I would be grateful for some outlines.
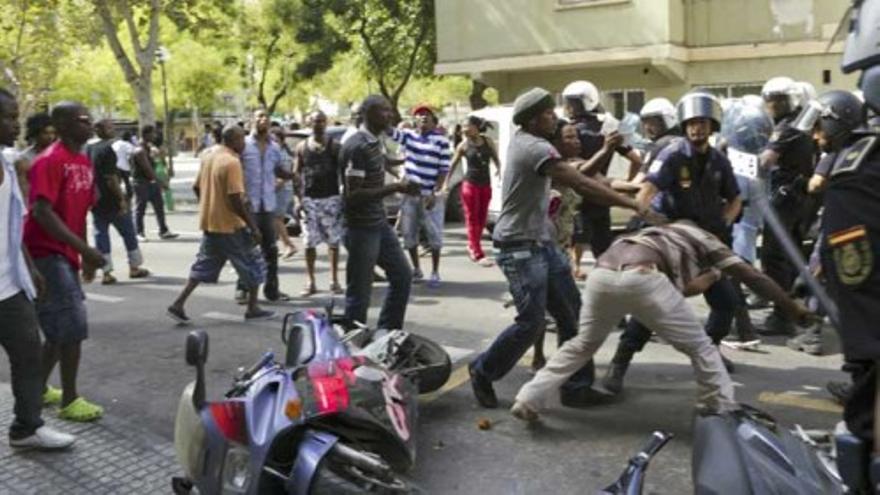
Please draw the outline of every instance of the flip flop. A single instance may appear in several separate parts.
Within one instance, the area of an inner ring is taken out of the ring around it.
[[[317,293],[318,292],[316,287],[311,285],[308,285],[301,291],[300,296],[303,297],[308,297],[313,295]]]
[[[60,419],[76,422],[88,422],[96,420],[102,417],[104,412],[102,407],[87,401],[83,397],[79,397],[59,411],[58,415]]]
[[[62,399],[62,390],[48,385],[42,397],[44,407],[53,405],[60,404]]]

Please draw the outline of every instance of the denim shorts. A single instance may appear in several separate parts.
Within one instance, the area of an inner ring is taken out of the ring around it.
[[[37,269],[44,278],[47,291],[44,297],[36,301],[36,308],[39,322],[46,340],[54,344],[73,344],[85,340],[88,336],[87,314],[84,302],[85,297],[80,284],[78,274],[72,265],[63,255],[51,255],[50,256],[33,259]]]
[[[206,283],[216,283],[227,260],[232,264],[238,275],[240,283],[248,289],[255,289],[265,281],[266,271],[266,265],[259,247],[253,243],[253,239],[247,229],[241,229],[232,234],[212,233],[204,233],[197,258],[191,268],[190,279]]]
[[[275,216],[282,218],[288,214],[289,208],[293,200],[293,190],[285,185],[282,189],[277,189],[275,193],[276,197],[276,203]]]

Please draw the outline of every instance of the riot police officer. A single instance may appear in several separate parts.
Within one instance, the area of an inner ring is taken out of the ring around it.
[[[849,365],[854,384],[844,410],[844,418],[850,431],[869,445],[873,437],[877,362],[880,357],[880,271],[877,264],[880,259],[880,128],[871,120],[867,132],[842,152],[831,168],[825,191],[821,257],[823,269],[839,310],[839,331],[842,339],[844,356]],[[845,73],[862,71],[860,83],[867,109],[880,115],[880,32],[876,28],[880,14],[880,1],[861,1],[855,3],[841,67]],[[846,480],[850,486],[857,482]]]
[[[675,107],[667,98],[654,98],[646,103],[640,111],[640,118],[644,134],[650,142],[645,152],[642,166],[637,175],[631,180],[635,183],[641,183],[647,175],[657,156],[670,144],[677,139],[681,138]]]
[[[675,141],[667,146],[655,160],[637,197],[638,203],[648,204],[671,220],[688,219],[730,244],[730,229],[741,208],[739,191],[730,162],[723,154],[709,144],[709,136],[720,129],[722,110],[717,98],[707,93],[691,93],[684,96],[677,105],[677,115],[683,129],[685,139]],[[703,294],[711,310],[705,330],[716,346],[729,332],[735,311],[741,302],[733,283],[728,278],[721,278]],[[603,383],[604,388],[617,394],[622,388],[623,378],[635,352],[639,352],[650,337],[650,331],[635,320],[630,319]],[[724,357],[725,365],[732,371],[733,364]]]
[[[615,130],[606,128],[603,134],[603,124],[614,118],[605,112],[600,103],[600,95],[597,87],[589,81],[574,81],[566,86],[562,93],[567,117],[576,126],[581,143],[581,157],[588,161],[586,165],[580,169],[585,175],[592,176],[599,174],[606,175],[613,156],[612,150],[630,161],[630,170],[638,170],[641,166],[641,155],[631,147],[622,145],[622,140]],[[581,275],[579,271],[583,245],[589,243],[593,254],[597,259],[610,245],[612,240],[610,208],[598,205],[586,198],[583,202],[577,225],[574,242],[575,246],[575,254],[574,265],[576,276]],[[613,141],[613,146],[606,146],[606,138]]]
[[[804,93],[803,87],[788,77],[776,77],[767,81],[762,89],[762,96],[769,114],[774,121],[774,130],[767,148],[760,156],[762,168],[770,170],[770,202],[779,214],[786,230],[796,244],[800,245],[809,207],[806,192],[806,185],[812,173],[815,161],[815,149],[811,137],[792,126],[792,121],[797,115]],[[788,260],[780,243],[771,231],[765,229],[761,254],[761,265],[765,273],[779,285],[787,290],[791,288],[797,273],[797,268]],[[763,328],[758,331],[765,335],[790,335],[794,333],[794,325],[779,312],[775,310],[768,317]]]
[[[797,119],[793,122],[793,126],[799,130],[812,134],[814,140],[825,155],[820,161],[810,182],[812,194],[820,194],[835,164],[846,158],[840,154],[859,139],[852,133],[864,124],[865,118],[864,106],[861,100],[849,91],[834,90],[825,93],[818,98],[807,102]],[[808,327],[798,336],[788,340],[787,345],[793,349],[819,355],[822,350],[821,326],[816,325]],[[817,249],[821,252],[821,238]]]

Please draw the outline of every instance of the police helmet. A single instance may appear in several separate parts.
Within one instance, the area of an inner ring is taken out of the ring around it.
[[[667,98],[655,98],[648,101],[643,107],[640,112],[640,118],[643,119],[654,117],[658,117],[662,119],[667,130],[673,128],[677,123],[676,111],[674,106]]]
[[[585,111],[590,112],[594,111],[598,106],[600,102],[600,95],[597,87],[589,81],[580,80],[569,83],[564,89],[562,93],[563,98],[570,100],[580,101]]]
[[[713,95],[702,92],[693,92],[685,95],[680,99],[676,107],[678,121],[684,126],[689,120],[697,118],[708,118],[712,123],[712,131],[717,133],[720,129],[722,117],[722,109],[720,101]]]
[[[854,130],[863,124],[865,120],[865,113],[864,106],[858,98],[849,91],[834,90],[825,93],[818,98],[809,102],[793,123],[794,127],[803,132],[810,132],[818,125],[825,135],[832,149],[840,149],[844,146]]]
[[[784,96],[787,100],[788,106],[787,113],[793,111],[799,104],[799,98],[802,92],[797,83],[791,78],[782,76],[769,79],[762,87],[761,95],[765,102],[777,97]]]
[[[863,71],[859,85],[864,93],[865,104],[876,112],[880,112],[880,32],[877,28],[880,23],[880,2],[874,1],[854,0],[850,20],[850,29],[845,46],[842,63],[842,69],[844,73],[850,73],[856,71]]]

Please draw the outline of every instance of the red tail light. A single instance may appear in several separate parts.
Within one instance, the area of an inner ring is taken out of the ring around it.
[[[244,445],[248,444],[246,431],[245,410],[244,402],[239,401],[212,402],[209,407],[212,418],[226,439]]]
[[[349,383],[353,383],[355,379],[353,369],[359,365],[360,361],[350,358],[342,358],[333,361],[314,363],[308,367],[308,373],[319,414],[329,414],[344,411],[349,407],[350,399],[348,387]]]

